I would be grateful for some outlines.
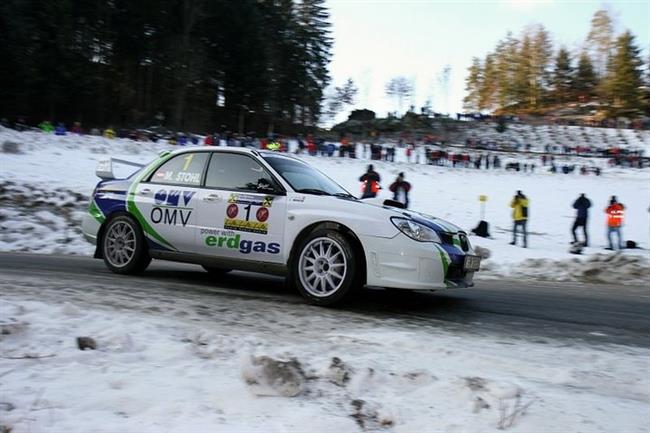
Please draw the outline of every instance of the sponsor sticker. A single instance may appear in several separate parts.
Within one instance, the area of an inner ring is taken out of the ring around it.
[[[208,235],[204,240],[206,246],[210,247],[232,249],[238,249],[241,254],[250,254],[251,252],[271,254],[278,254],[280,251],[280,243],[269,243],[262,241],[254,241],[242,239],[240,234],[235,235],[223,236]]]
[[[268,221],[270,214],[269,208],[273,205],[273,196],[262,196],[250,194],[231,193],[228,199],[229,204],[226,209],[226,217],[224,221],[224,229],[241,231],[251,233],[264,234],[268,234]],[[258,221],[252,221],[251,211],[253,211],[254,218]]]
[[[150,220],[153,224],[174,225],[180,225],[185,227],[189,221],[192,211],[191,203],[196,191],[170,190],[157,190],[154,196],[154,206],[151,210],[150,215]]]
[[[269,212],[268,208],[263,207],[258,209],[256,213],[256,217],[259,222],[263,222],[267,221],[269,216]]]
[[[252,233],[264,234],[268,234],[268,225],[266,222],[252,221],[237,219],[226,218],[224,221],[224,229],[230,230],[234,230]]]
[[[240,204],[257,206],[266,207],[271,207],[273,202],[273,196],[266,196],[262,197],[255,195],[250,194],[246,194],[232,193],[228,199],[228,203],[235,204]]]
[[[231,204],[227,207],[227,211],[226,211],[228,218],[232,219],[236,217],[238,213],[238,206],[235,204]]]

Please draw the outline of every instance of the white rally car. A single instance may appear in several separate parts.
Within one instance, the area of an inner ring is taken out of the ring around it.
[[[358,200],[321,172],[299,159],[278,153],[239,148],[193,148],[163,153],[160,157],[125,179],[114,179],[111,159],[101,162],[97,174],[102,179],[96,187],[82,226],[85,237],[96,245],[95,257],[104,259],[106,266],[116,273],[129,274],[143,271],[153,258],[198,264],[214,275],[222,275],[233,269],[284,275],[309,302],[326,306],[339,301],[354,288],[364,285],[391,288],[425,290],[472,286],[473,273],[479,269],[480,258],[474,254],[465,232],[454,225],[439,219],[397,207],[398,203],[373,204]]]

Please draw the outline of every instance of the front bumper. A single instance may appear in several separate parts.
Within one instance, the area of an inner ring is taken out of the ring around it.
[[[400,233],[393,238],[389,239],[369,236],[365,236],[361,238],[365,250],[367,269],[366,281],[369,286],[418,290],[436,290],[455,287],[473,287],[473,272],[467,272],[463,270],[465,252],[452,246],[430,243],[417,242]],[[471,248],[467,253],[472,254]]]

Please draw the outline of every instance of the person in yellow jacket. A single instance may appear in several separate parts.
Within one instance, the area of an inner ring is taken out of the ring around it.
[[[512,200],[510,205],[513,210],[512,215],[514,223],[513,228],[513,240],[509,245],[516,245],[516,243],[518,228],[521,228],[523,235],[523,247],[527,248],[527,226],[529,199],[519,190]]]
[[[115,131],[111,128],[113,127],[108,127],[110,128],[105,129],[103,133],[104,138],[113,139],[115,138]]]
[[[266,145],[267,150],[274,151],[280,151],[282,147],[281,143],[275,138],[274,138]]]

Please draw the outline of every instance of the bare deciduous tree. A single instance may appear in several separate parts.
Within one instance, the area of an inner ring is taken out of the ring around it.
[[[386,84],[386,93],[389,97],[397,99],[398,105],[398,109],[401,114],[404,100],[411,96],[413,92],[413,86],[412,82],[405,77],[401,76],[397,77],[393,78]]]

